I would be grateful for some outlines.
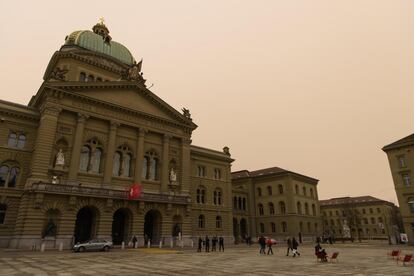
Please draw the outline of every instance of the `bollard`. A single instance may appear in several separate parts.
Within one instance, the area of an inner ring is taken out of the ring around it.
[[[121,249],[124,250],[125,248],[125,242],[123,241],[121,245]]]
[[[162,246],[162,241],[160,241],[159,243],[159,247],[161,250]]]
[[[173,239],[171,239],[170,242],[170,247],[173,248]]]
[[[45,243],[43,243],[42,242],[40,251],[43,252],[45,251]]]
[[[59,245],[59,251],[63,251],[63,243],[62,241]]]
[[[194,242],[195,241],[191,240],[191,245],[192,249],[194,246]]]
[[[147,248],[150,248],[151,247],[151,243],[152,242],[148,241],[147,246]]]

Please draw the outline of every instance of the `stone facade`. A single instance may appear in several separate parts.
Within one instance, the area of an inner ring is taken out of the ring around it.
[[[318,180],[313,178],[279,168],[275,167],[251,172],[245,170],[232,173],[233,199],[233,226],[234,236],[239,240],[243,240],[246,236],[255,237],[262,235],[280,240],[284,240],[288,237],[295,237],[303,241],[314,241],[316,236],[320,235],[322,230],[318,199],[317,186]]]
[[[398,207],[389,202],[369,196],[362,196],[358,197],[346,197],[329,199],[320,201],[321,210],[323,221],[323,229],[324,237],[331,237],[337,240],[347,239],[360,240],[388,240],[394,243],[399,239],[400,227],[400,217]]]
[[[413,182],[414,172],[414,134],[410,135],[384,147],[382,151],[386,152],[397,196],[402,219],[404,232],[407,234],[409,243],[414,245],[414,186]]]
[[[114,243],[129,242],[135,234],[141,246],[147,239],[157,244],[161,241],[167,244],[181,241],[188,245],[199,235],[213,235],[223,236],[226,242],[232,242],[231,177],[230,168],[233,161],[226,147],[223,152],[197,147],[191,144],[191,134],[196,128],[187,109],[182,113],[178,112],[146,88],[141,72],[141,63],[126,64],[125,60],[132,59],[128,51],[108,38],[108,30],[99,22],[96,33],[85,31],[74,32],[67,37],[65,45],[53,55],[44,75],[44,83],[26,106],[0,100],[0,247],[26,248],[43,243],[49,248],[56,248],[62,243],[67,249],[75,242],[95,238],[113,239]],[[143,194],[137,199],[128,199],[128,190],[134,182],[142,184]],[[197,202],[197,189],[204,188],[204,203]],[[100,49],[83,48],[98,43],[104,43]],[[202,165],[205,173],[200,176],[198,169]],[[108,51],[102,54],[99,49]]]

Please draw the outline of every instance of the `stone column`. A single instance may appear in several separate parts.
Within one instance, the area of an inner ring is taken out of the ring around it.
[[[169,176],[169,155],[170,143],[170,139],[173,138],[169,135],[165,134],[163,138],[163,145],[162,160],[162,164],[161,183],[161,192],[168,192]]]
[[[135,170],[134,181],[136,183],[141,183],[142,171],[142,165],[144,153],[144,145],[145,135],[148,131],[146,129],[140,128],[138,132],[138,137],[137,141],[136,154]]]
[[[50,106],[46,105],[41,111],[41,116],[35,144],[34,149],[32,163],[31,178],[34,180],[43,180],[48,181],[48,173],[49,165],[51,164],[52,152],[56,134],[59,113],[61,112],[61,108],[54,106]]]
[[[109,136],[108,145],[106,154],[105,165],[103,183],[104,187],[110,185],[111,180],[113,171],[113,159],[115,151],[115,148],[117,129],[120,123],[113,121],[110,122]]]
[[[191,165],[191,158],[190,154],[191,148],[190,150],[191,140],[188,138],[184,138],[182,139],[181,152],[181,184],[181,192],[184,194],[188,194],[190,189]]]
[[[73,143],[70,165],[68,179],[69,182],[76,182],[79,169],[80,155],[83,143],[83,136],[85,125],[86,119],[90,116],[88,116],[84,114],[78,113],[78,117],[77,124],[75,132],[74,145]]]

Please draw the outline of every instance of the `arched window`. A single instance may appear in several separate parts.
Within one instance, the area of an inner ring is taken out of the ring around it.
[[[297,212],[298,214],[302,214],[302,206],[300,202],[297,202]]]
[[[128,146],[124,145],[123,146],[119,146],[117,151],[116,151],[114,155],[113,170],[113,175],[115,176],[130,177],[131,157],[131,152],[128,147]]]
[[[330,222],[331,226],[335,226],[335,223],[333,219],[331,219]]]
[[[278,185],[279,193],[279,194],[283,194],[284,192],[283,185],[281,184]]]
[[[22,149],[24,148],[26,141],[26,136],[24,134],[20,134],[17,142],[17,148]]]
[[[222,228],[222,220],[221,216],[217,216],[216,219],[216,228]]]
[[[120,175],[120,171],[121,165],[120,167],[121,159],[121,153],[117,152],[115,152],[113,162],[113,176],[118,176]]]
[[[259,215],[264,215],[264,209],[262,204],[258,204]]]
[[[286,222],[282,222],[281,224],[282,228],[282,232],[285,233],[287,232],[287,223]]]
[[[311,233],[311,222],[307,222],[307,229],[308,233]]]
[[[242,210],[242,201],[240,197],[238,199],[238,209],[241,210]]]
[[[199,187],[197,190],[197,203],[204,204],[205,202],[205,193],[206,195],[205,188],[203,187]]]
[[[238,202],[237,197],[233,197],[233,207],[236,211],[237,210],[238,204]]]
[[[91,162],[91,172],[95,173],[99,173],[100,171],[100,166],[102,154],[102,150],[98,148],[96,148],[92,155]]]
[[[16,165],[9,165],[5,164],[1,166],[0,167],[0,187],[7,187],[12,188],[16,187],[20,170],[19,169]]]
[[[79,81],[81,82],[85,82],[87,78],[85,73],[83,72],[81,72],[79,77]]]
[[[272,188],[273,187],[269,186],[267,187],[268,193],[269,196],[272,195]]]
[[[149,161],[149,157],[145,156],[143,160],[142,175],[141,175],[143,179],[148,179],[149,175],[149,166],[150,162]]]
[[[309,208],[308,203],[305,203],[304,207],[305,205],[305,214],[308,215],[309,215]]]
[[[295,193],[298,194],[299,194],[299,189],[298,185],[295,185]]]
[[[260,187],[258,187],[257,190],[257,195],[260,196],[262,195],[262,192]]]
[[[314,189],[310,188],[310,196],[313,198],[314,197],[313,190]]]
[[[217,190],[217,201],[218,205],[222,205],[222,194],[221,190]]]
[[[282,201],[279,202],[280,213],[282,214],[286,214],[286,206],[284,202]]]
[[[8,141],[8,146],[11,147],[16,147],[17,145],[17,134],[12,132],[9,134]]]
[[[213,203],[214,205],[218,205],[217,195],[217,191],[216,189],[213,193]]]
[[[376,221],[374,217],[372,217],[371,220],[371,224],[376,224]]]
[[[273,222],[271,222],[271,229],[274,234],[276,231],[276,224]]]
[[[242,209],[245,210],[246,210],[246,198],[243,198],[242,203]]]
[[[100,82],[102,82],[102,78],[101,77],[97,77],[97,79],[96,80]]]
[[[4,224],[5,220],[6,213],[7,209],[7,206],[4,204],[0,204],[0,224]]]
[[[312,204],[312,215],[315,216],[316,216],[316,209],[315,204]]]
[[[318,232],[318,223],[315,223],[314,226],[314,231],[317,232]]]
[[[204,215],[199,215],[198,222],[198,227],[201,229],[205,228],[205,219]]]
[[[146,166],[143,169],[143,175],[145,172],[145,179],[156,181],[154,180],[159,180],[159,161],[158,156],[155,151],[150,151],[148,152],[147,152],[144,158],[144,162]]]
[[[299,225],[299,230],[302,234],[303,230],[303,222],[300,222]]]
[[[260,223],[260,233],[264,233],[265,232],[265,228],[264,223]]]
[[[272,215],[276,214],[275,213],[274,205],[271,201],[269,204],[268,202],[269,209],[269,213]]]
[[[94,81],[94,76],[90,74],[87,79],[88,82]]]
[[[306,187],[303,187],[303,195],[306,196],[307,196],[307,192]]]

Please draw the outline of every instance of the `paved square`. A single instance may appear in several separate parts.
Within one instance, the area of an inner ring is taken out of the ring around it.
[[[114,250],[110,252],[75,253],[67,252],[47,252],[41,253],[0,251],[0,275],[154,275],[295,275],[414,275],[414,266],[410,265],[405,267],[388,258],[385,254],[392,249],[387,246],[364,244],[337,244],[332,246],[324,245],[330,255],[334,251],[340,252],[338,263],[316,263],[313,246],[301,246],[301,257],[285,257],[285,247],[278,246],[274,248],[274,255],[259,255],[257,246],[248,247],[240,246],[227,249],[224,253],[215,252],[205,253],[197,253],[193,250],[176,251],[152,249],[144,249]],[[414,247],[399,247],[405,253],[414,253]]]

